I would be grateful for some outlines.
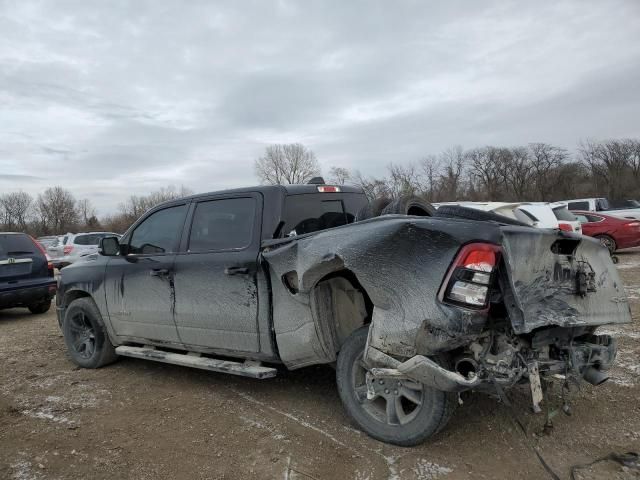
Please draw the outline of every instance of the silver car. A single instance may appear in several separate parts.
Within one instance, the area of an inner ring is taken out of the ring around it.
[[[85,233],[70,234],[65,235],[59,249],[61,246],[61,255],[53,259],[54,265],[60,268],[71,264],[87,256],[98,253],[98,247],[101,239],[105,237],[115,236],[119,238],[122,235],[111,232],[87,232]]]

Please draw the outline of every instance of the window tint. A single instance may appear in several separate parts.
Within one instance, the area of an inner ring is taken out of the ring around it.
[[[338,199],[322,200],[323,196],[321,195],[294,195],[287,197],[285,209],[285,225],[282,231],[285,235],[300,235],[347,224],[354,222],[354,215],[345,211],[343,201]]]
[[[189,241],[188,252],[202,252],[215,250],[240,249],[247,247],[251,243],[255,218],[256,203],[254,198],[233,198],[201,202],[197,204],[194,214]]]
[[[604,217],[602,217],[594,215],[585,215],[589,223],[595,223],[599,222],[604,221]]]
[[[4,235],[0,234],[0,257],[6,257],[9,255],[35,253],[38,251],[37,247],[29,236],[22,234],[16,234]]]
[[[610,209],[607,199],[601,198],[596,200],[596,211],[604,211]]]
[[[566,221],[575,221],[576,219],[575,215],[570,212],[569,211],[566,207],[558,207],[554,209],[553,208],[553,212],[556,218],[556,219]]]
[[[134,230],[129,243],[129,253],[134,254],[159,254],[173,252],[175,249],[178,237],[182,229],[187,207],[186,205],[181,205],[160,210],[152,214],[148,217]]]
[[[571,210],[589,210],[589,202],[587,201],[582,201],[578,202],[569,202],[567,207]]]
[[[77,245],[92,245],[94,236],[92,235],[79,235],[74,238],[74,239],[73,243]]]

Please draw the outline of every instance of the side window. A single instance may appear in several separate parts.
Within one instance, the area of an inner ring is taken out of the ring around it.
[[[174,252],[178,237],[183,227],[184,219],[188,205],[180,205],[155,212],[148,217],[133,231],[129,244],[129,254],[160,254]]]
[[[590,223],[595,223],[600,222],[604,220],[604,218],[599,216],[593,215],[585,215]]]
[[[578,202],[569,202],[568,205],[568,209],[571,210],[589,210],[589,202],[587,201],[582,201]]]
[[[244,248],[250,245],[253,235],[253,230],[255,219],[256,202],[254,198],[232,198],[208,201],[198,203],[194,213],[189,240],[188,252],[201,252]]]

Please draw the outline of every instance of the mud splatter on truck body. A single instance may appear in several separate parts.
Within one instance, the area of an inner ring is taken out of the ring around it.
[[[373,304],[369,345],[386,354],[401,357],[431,355],[470,343],[483,331],[489,311],[462,308],[442,302],[435,293],[441,290],[443,281],[460,246],[472,242],[484,242],[503,246],[503,258],[500,273],[512,325],[515,333],[528,333],[539,327],[555,325],[567,327],[623,323],[630,322],[630,315],[623,288],[614,266],[597,242],[561,232],[446,218],[410,218],[402,216],[387,216],[303,237],[268,243],[263,256],[270,266],[273,295],[273,322],[281,359],[291,368],[335,360],[335,353],[340,346],[329,343],[332,318],[319,314],[314,306],[319,300],[313,290],[323,278],[343,272],[351,273]],[[577,277],[586,276],[585,292],[580,293]],[[297,282],[292,290],[286,278],[294,278]]]

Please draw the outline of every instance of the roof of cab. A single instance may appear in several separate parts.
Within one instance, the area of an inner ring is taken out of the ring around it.
[[[182,199],[194,199],[214,195],[219,195],[243,193],[257,192],[270,193],[280,193],[286,195],[295,195],[319,193],[318,187],[322,185],[314,184],[296,184],[294,185],[264,185],[208,192],[200,193],[185,197]],[[361,187],[345,185],[334,185],[340,188],[340,193],[364,193]],[[331,184],[326,184],[332,186]]]

